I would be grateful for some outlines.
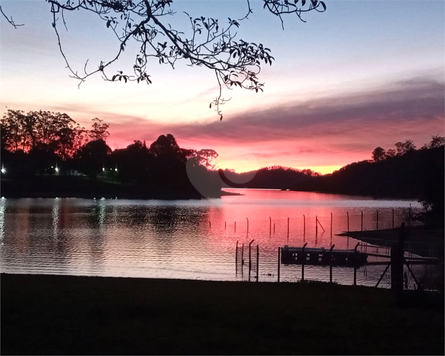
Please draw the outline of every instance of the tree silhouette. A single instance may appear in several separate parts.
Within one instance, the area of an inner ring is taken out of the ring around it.
[[[220,105],[226,101],[222,96],[222,87],[232,88],[237,87],[257,92],[263,90],[263,86],[258,77],[263,64],[272,64],[274,59],[269,49],[261,44],[246,41],[238,37],[237,30],[241,25],[253,12],[250,0],[246,0],[246,16],[237,20],[229,18],[224,22],[216,18],[200,16],[194,17],[185,12],[189,23],[189,28],[187,32],[182,31],[169,20],[177,18],[173,0],[45,0],[49,3],[52,16],[52,26],[56,34],[60,51],[73,78],[79,80],[79,85],[92,75],[99,74],[107,81],[131,81],[152,83],[151,75],[147,72],[151,58],[160,64],[166,64],[174,68],[177,61],[184,61],[191,66],[205,67],[214,72],[219,86],[219,93],[211,103],[222,119]],[[89,67],[88,60],[81,73],[72,67],[63,49],[60,28],[61,23],[67,30],[66,13],[77,11],[96,14],[99,21],[114,33],[117,43],[115,53]],[[283,24],[283,15],[295,14],[301,21],[304,13],[312,11],[322,12],[326,10],[325,2],[318,0],[262,0],[263,8],[279,18]],[[136,48],[135,60],[131,71],[119,70],[113,73],[109,73],[111,65],[119,60],[126,48]],[[1,12],[12,26],[19,26],[7,16]]]
[[[104,140],[98,140],[89,142],[75,153],[75,158],[78,160],[80,171],[86,174],[92,178],[92,179],[96,179],[97,175],[102,171],[108,160],[108,156],[111,154],[111,150],[109,146],[107,146]]]
[[[385,159],[385,150],[381,147],[377,147],[373,150],[372,155],[372,157],[375,163],[376,162],[380,161],[384,159]]]

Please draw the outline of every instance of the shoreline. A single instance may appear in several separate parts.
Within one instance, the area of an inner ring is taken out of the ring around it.
[[[1,354],[444,354],[443,296],[440,296],[443,308],[431,308],[423,302],[416,306],[396,307],[391,291],[366,287],[341,286],[327,283],[260,283],[102,277],[85,277],[42,275],[15,275],[1,273],[2,333]]]

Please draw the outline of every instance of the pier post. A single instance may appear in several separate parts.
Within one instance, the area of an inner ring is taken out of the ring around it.
[[[303,215],[303,238],[305,242],[305,236],[306,226],[305,219],[305,215]]]
[[[304,282],[304,268],[306,259],[305,248],[307,244],[308,243],[305,243],[302,248],[302,256],[303,254],[302,263],[302,282]]]
[[[246,218],[247,222],[247,233],[249,233],[249,220],[250,219]]]
[[[242,244],[241,249],[241,274],[243,274],[244,257],[244,244]]]
[[[248,266],[249,270],[249,274],[248,279],[250,282],[251,270],[252,265],[251,256],[251,245],[254,241],[253,238],[249,244],[249,264]]]
[[[317,238],[318,235],[318,218],[316,215],[315,222],[316,226],[315,227],[315,234]]]
[[[278,258],[277,275],[277,281],[279,284],[280,280],[280,273],[281,257],[281,247],[278,247]]]
[[[349,225],[349,212],[346,212],[347,216],[347,232],[351,231],[350,230]]]
[[[256,280],[258,283],[259,279],[259,245],[257,245],[256,254]]]
[[[287,240],[289,240],[289,229],[290,223],[290,219],[288,216],[287,221]]]
[[[354,284],[352,285],[356,286],[357,284],[357,263],[356,263],[358,259],[357,258],[357,249],[360,243],[357,243],[354,249]]]
[[[274,235],[276,230],[275,228],[276,226],[274,222],[273,227],[273,229]]]
[[[405,232],[405,223],[402,223],[400,229],[399,235],[399,239],[392,245],[391,250],[391,289],[395,292],[396,298],[397,303],[400,304],[402,296],[403,288],[403,264]]]
[[[332,272],[333,254],[332,252],[335,246],[335,244],[331,246],[330,251],[330,283],[332,283],[333,275],[332,277]]]
[[[234,223],[234,231],[236,234],[236,220]]]
[[[224,224],[225,227],[225,231],[227,228],[227,222],[225,220],[225,226]]]
[[[330,215],[331,219],[330,224],[330,236],[332,239],[333,229],[333,215],[331,211]]]
[[[238,269],[238,241],[236,241],[236,248],[235,259],[236,273],[237,275]]]
[[[270,216],[269,218],[269,235],[271,235],[272,231],[272,220]]]

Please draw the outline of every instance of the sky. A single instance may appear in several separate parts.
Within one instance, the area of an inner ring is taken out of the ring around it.
[[[329,173],[353,162],[370,159],[374,147],[393,148],[396,142],[412,139],[419,148],[430,141],[433,135],[444,136],[445,72],[445,1],[354,1],[326,0],[327,11],[323,13],[307,13],[302,23],[296,16],[284,16],[284,31],[279,19],[263,9],[259,0],[251,0],[253,12],[238,30],[238,36],[248,42],[262,43],[271,50],[275,60],[272,66],[264,66],[259,76],[261,82],[265,82],[264,92],[257,93],[238,89],[223,92],[225,98],[232,98],[223,107],[223,121],[208,104],[219,94],[214,72],[180,63],[173,69],[153,61],[149,69],[153,85],[103,81],[99,76],[91,77],[79,87],[77,81],[71,78],[57,46],[57,39],[51,25],[50,6],[43,0],[1,0],[2,9],[17,22],[25,25],[14,29],[4,18],[0,19],[0,106],[2,115],[8,110],[46,110],[66,113],[87,128],[95,116],[110,124],[108,144],[113,149],[124,148],[136,140],[146,140],[148,145],[163,134],[172,133],[181,147],[198,149],[211,148],[220,153],[215,166],[240,172],[277,165]],[[102,59],[112,57],[117,44],[104,24],[91,15],[79,12],[66,17],[68,32],[61,28],[62,44],[72,66],[82,72],[86,59],[92,68]],[[224,23],[228,17],[236,19],[244,16],[247,6],[245,0],[175,0],[172,5],[175,15],[164,19],[174,26],[186,29],[187,17],[183,10],[194,16],[214,16]],[[118,67],[131,68],[134,58],[130,45]]]

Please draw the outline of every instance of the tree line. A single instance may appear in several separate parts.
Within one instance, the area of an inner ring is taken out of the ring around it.
[[[145,142],[137,140],[125,148],[113,150],[106,144],[109,124],[97,118],[93,119],[90,130],[82,127],[66,114],[43,111],[31,111],[27,113],[17,110],[9,110],[0,121],[0,127],[2,136],[1,149],[2,178],[33,181],[36,186],[40,176],[79,176],[87,178],[91,181],[113,184],[114,188],[107,188],[110,192],[114,191],[131,190],[136,196],[138,192],[142,195],[152,192],[191,192],[196,193],[187,176],[186,163],[192,169],[201,171],[202,179],[208,179],[211,190],[210,195],[217,195],[221,186],[211,180],[211,175],[208,171],[212,166],[212,162],[218,155],[213,149],[196,150],[181,148],[172,134],[162,135],[147,147]],[[125,189],[116,185],[134,187]],[[82,191],[88,187],[80,187]],[[99,183],[95,183],[96,189]]]

